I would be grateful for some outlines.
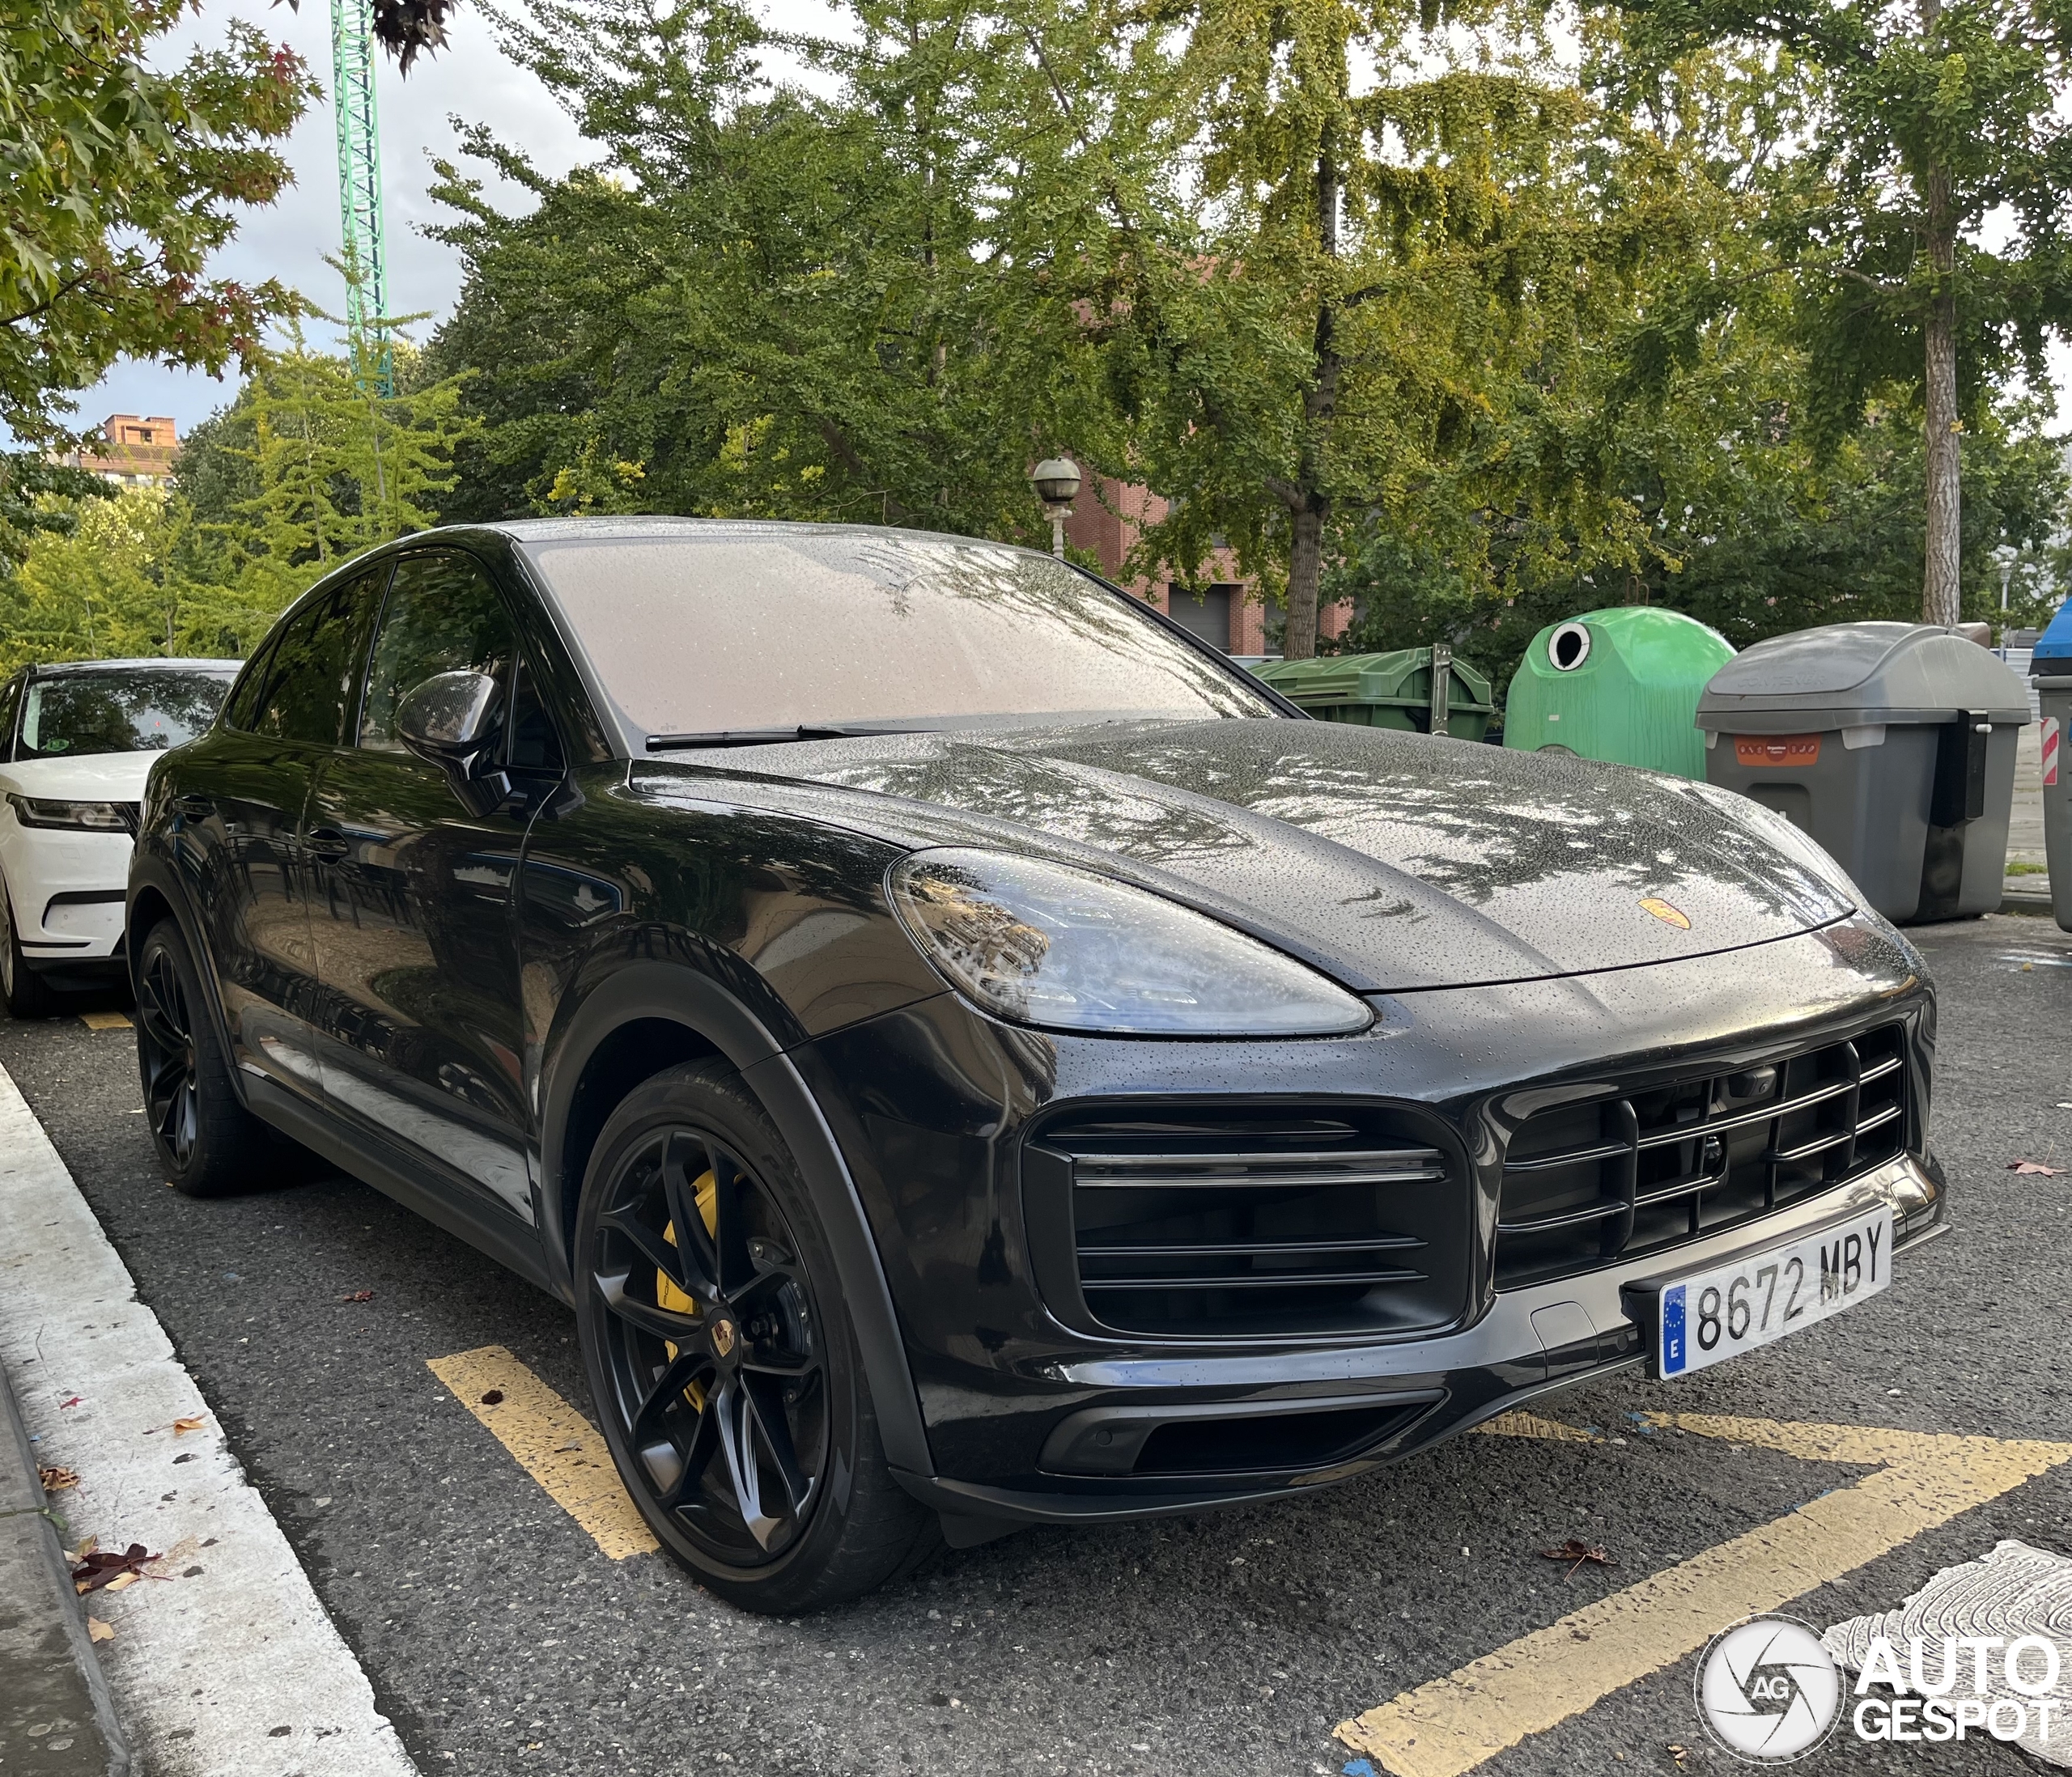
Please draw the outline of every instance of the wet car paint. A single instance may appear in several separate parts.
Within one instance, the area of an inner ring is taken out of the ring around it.
[[[1646,1069],[1779,1051],[1809,1035],[1898,1017],[1907,1023],[1916,1151],[1925,1152],[1934,1003],[1908,942],[1712,791],[1637,772],[1295,719],[808,742],[660,761],[618,757],[591,675],[501,532],[440,533],[497,573],[565,725],[567,778],[486,816],[449,786],[444,827],[494,843],[495,893],[472,841],[436,846],[437,867],[389,897],[364,978],[415,969],[432,1020],[461,1016],[459,989],[431,956],[441,929],[510,948],[499,1081],[456,1075],[413,1102],[445,1126],[404,1143],[378,1114],[350,1117],[291,1080],[292,1108],[246,1073],[255,1109],[560,1295],[573,1294],[567,1244],[588,1154],[618,1082],[715,1049],[742,1070],[847,1228],[844,1279],[898,1466],[932,1502],[982,1517],[1169,1509],[1339,1478],[1439,1436],[1506,1399],[1643,1355],[1617,1292],[1636,1267],[1499,1298],[1486,1265],[1503,1140],[1526,1095],[1598,1094]],[[1023,1165],[1027,1136],[1062,1107],[1120,1101],[1207,1105],[1340,1100],[1414,1106],[1459,1151],[1468,1282],[1447,1338],[1159,1342],[1075,1330],[1046,1296]],[[987,843],[1097,866],[1262,935],[1370,996],[1378,1018],[1363,1036],[1259,1042],[1068,1037],[1001,1024],[950,994],[890,913],[885,872],[915,848]],[[213,858],[183,830],[180,807],[262,778],[282,822],[324,765],[218,730],[155,771],[133,886],[189,922],[236,1026],[263,1009],[368,1084],[409,1029],[367,1037],[364,992],[269,962],[236,906],[321,918],[305,860],[244,835]],[[1108,1400],[1263,1403],[1348,1392],[1415,1397],[1419,1412],[1387,1444],[1330,1470],[1178,1486],[1045,1474],[1040,1453],[1065,1417]],[[486,1193],[421,1157],[478,1136],[484,1092],[523,1148],[523,1180]],[[1574,1304],[1588,1331],[1552,1351],[1533,1314]],[[1747,1231],[1693,1245],[1693,1257],[1750,1241]],[[1679,927],[1639,905],[1664,899],[1688,919]],[[418,828],[442,827],[436,791]]]

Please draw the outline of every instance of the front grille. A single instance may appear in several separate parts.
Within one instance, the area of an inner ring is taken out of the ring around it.
[[[1407,1330],[1446,1324],[1463,1312],[1467,1287],[1467,1197],[1458,1165],[1422,1130],[1361,1107],[1327,1114],[1246,1112],[1182,1120],[1151,1117],[1082,1120],[1045,1131],[1040,1145],[1068,1165],[1072,1249],[1078,1287],[1090,1320],[1106,1330],[1172,1336],[1247,1336]]]
[[[1498,1287],[1574,1274],[1613,1260],[1658,1252],[1796,1202],[1904,1151],[1907,1126],[1904,1028],[1897,1023],[1756,1066],[1712,1071],[1538,1113],[1522,1124],[1507,1146],[1494,1266]]]

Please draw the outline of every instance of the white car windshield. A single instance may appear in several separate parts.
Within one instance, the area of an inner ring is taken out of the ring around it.
[[[27,686],[14,757],[19,759],[159,751],[183,744],[210,724],[228,689],[236,663],[227,663],[223,673],[184,670],[142,669],[65,674],[33,681]]]

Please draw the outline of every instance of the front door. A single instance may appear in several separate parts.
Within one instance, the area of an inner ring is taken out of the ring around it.
[[[432,675],[463,668],[489,672],[509,688],[516,655],[511,616],[484,569],[466,553],[439,551],[399,560],[372,648],[355,741],[333,753],[315,785],[307,816],[311,845],[324,851],[312,903],[312,933],[324,999],[324,1091],[338,1115],[406,1153],[416,1166],[472,1206],[533,1222],[512,891],[527,822],[522,805],[483,812],[488,796],[402,747],[394,721],[402,697]]]

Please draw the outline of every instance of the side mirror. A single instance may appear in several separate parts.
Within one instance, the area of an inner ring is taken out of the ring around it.
[[[499,681],[490,675],[465,669],[439,673],[408,691],[397,707],[397,734],[408,749],[435,763],[450,766],[463,766],[494,739],[500,697]]]

